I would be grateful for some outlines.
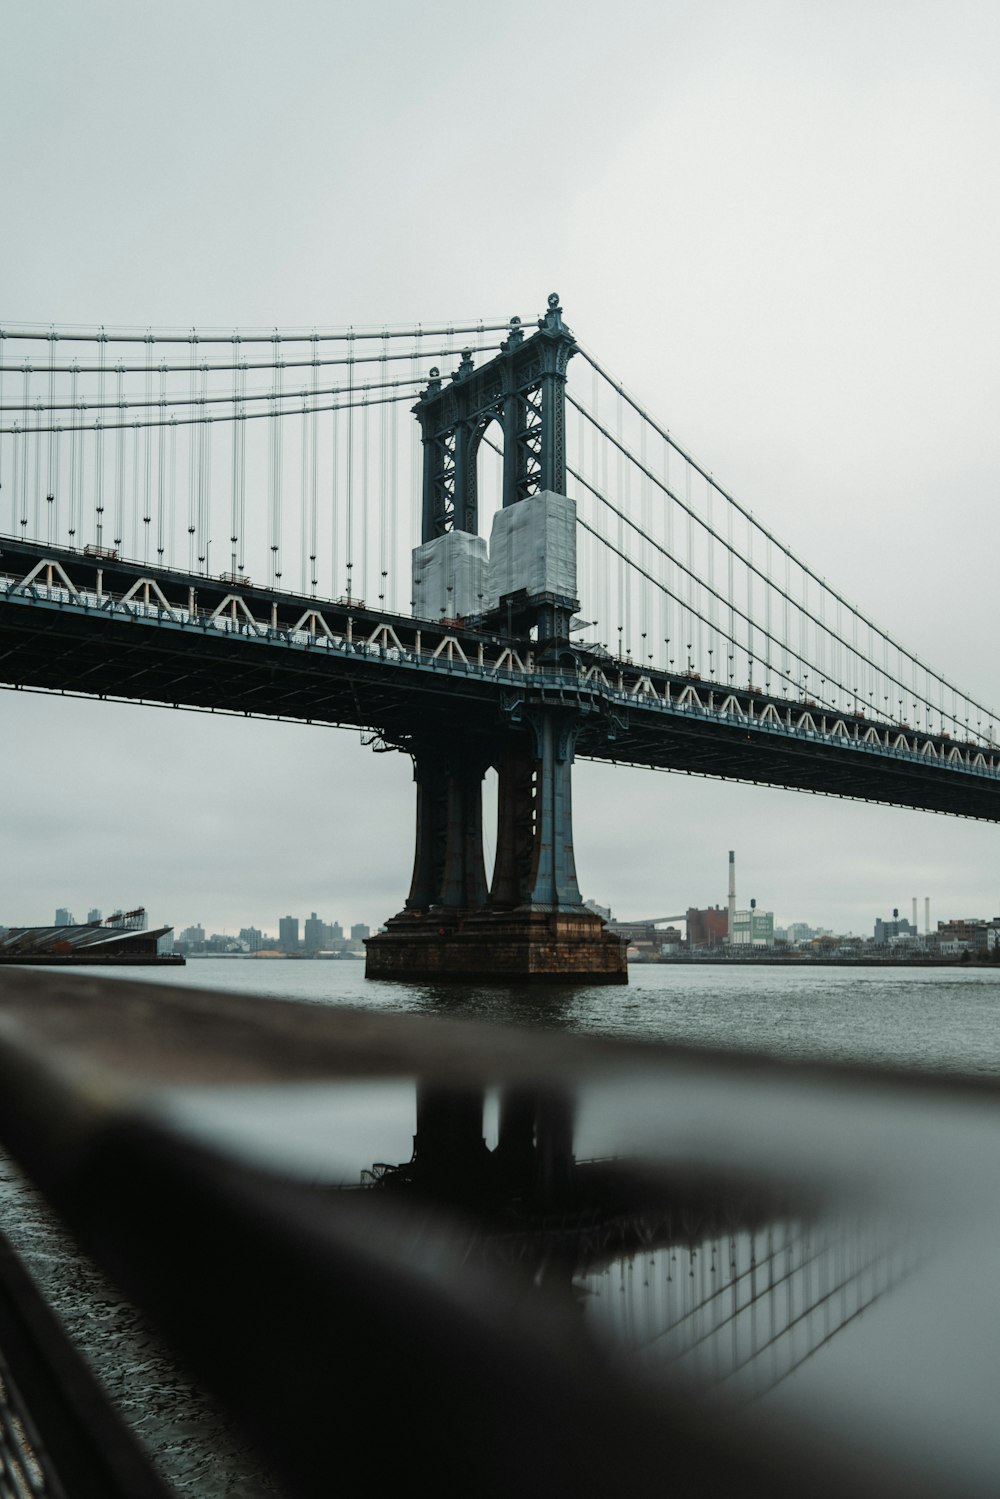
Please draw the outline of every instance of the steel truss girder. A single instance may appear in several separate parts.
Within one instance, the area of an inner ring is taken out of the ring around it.
[[[1000,756],[995,745],[982,746],[838,711],[786,702],[747,688],[726,688],[608,660],[599,663],[582,652],[577,670],[540,671],[532,651],[480,630],[441,628],[367,609],[356,601],[323,602],[246,586],[238,591],[248,609],[239,628],[230,628],[225,604],[234,597],[231,583],[124,562],[83,558],[79,553],[0,537],[0,684],[38,690],[369,728],[408,748],[415,731],[493,737],[498,768],[505,739],[528,728],[527,710],[540,703],[557,703],[580,714],[577,756],[768,784],[1000,821]],[[314,634],[302,629],[305,609],[327,625]],[[526,886],[523,869],[515,881],[518,899]]]

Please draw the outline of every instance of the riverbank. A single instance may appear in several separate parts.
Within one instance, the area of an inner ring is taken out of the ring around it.
[[[996,971],[1000,977],[1000,965],[992,960],[983,961],[972,958],[966,961],[961,958],[927,958],[813,957],[771,955],[758,957],[743,957],[686,955],[675,957],[649,958],[629,958],[630,966],[725,966],[818,968],[823,967],[848,967],[872,969],[949,969],[985,971]]]

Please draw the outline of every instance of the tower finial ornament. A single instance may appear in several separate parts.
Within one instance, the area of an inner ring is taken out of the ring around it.
[[[538,319],[538,328],[549,333],[556,333],[569,332],[562,320],[562,309],[558,292],[553,292],[548,295],[547,302],[547,311],[543,318]]]

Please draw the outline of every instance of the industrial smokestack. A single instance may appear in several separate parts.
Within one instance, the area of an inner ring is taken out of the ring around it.
[[[912,897],[912,923],[914,934],[918,931],[917,919],[917,897]]]
[[[925,935],[930,935],[930,902],[929,897],[925,897]]]
[[[734,851],[729,851],[728,916],[727,940],[732,941],[735,923],[736,897],[735,876],[735,858]]]

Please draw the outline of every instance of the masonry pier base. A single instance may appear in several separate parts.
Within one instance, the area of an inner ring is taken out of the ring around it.
[[[460,917],[450,912],[443,921],[436,912],[418,913],[407,912],[389,920],[385,931],[367,940],[366,976],[373,979],[432,982],[436,980],[502,984],[531,983],[615,984],[627,982],[625,947],[619,938],[607,932],[600,917],[583,907],[567,911],[516,910],[503,912],[479,911]]]

